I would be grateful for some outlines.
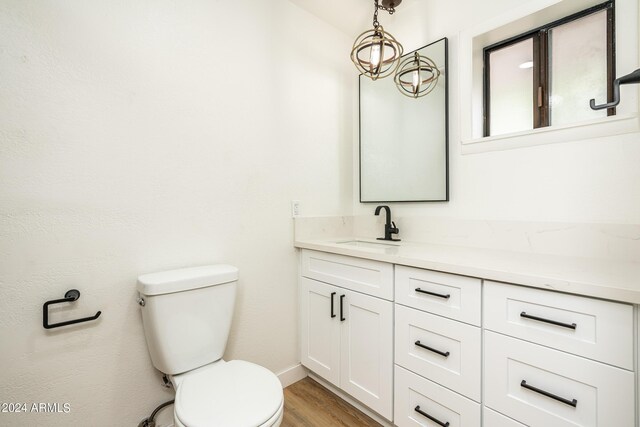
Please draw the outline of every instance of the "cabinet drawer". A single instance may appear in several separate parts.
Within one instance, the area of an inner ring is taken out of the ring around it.
[[[633,426],[635,421],[634,373],[548,348],[487,331],[484,336],[485,358],[485,388],[484,397],[486,405],[525,424],[535,426],[581,426],[586,427]]]
[[[302,250],[302,264],[301,268],[303,276],[359,292],[393,301],[393,265],[386,263],[364,259],[322,252]]]
[[[526,427],[525,425],[505,416],[486,407],[483,407],[483,426],[488,427]]]
[[[481,279],[466,277],[403,266],[396,266],[395,275],[395,284],[396,288],[395,301],[401,304],[478,326],[480,326],[481,298]]]
[[[394,424],[399,427],[412,426],[428,426],[447,425],[451,427],[480,427],[481,412],[479,404],[402,368],[396,365],[395,369],[394,418]],[[440,422],[439,424],[428,417],[432,417]]]
[[[485,328],[498,332],[631,370],[633,369],[633,309],[631,305],[610,302],[554,292],[492,282],[485,282],[484,293],[485,319]]]
[[[395,321],[395,359],[396,363],[416,373],[479,402],[481,394],[480,376],[481,372],[481,333],[480,328],[402,306],[396,304]]]

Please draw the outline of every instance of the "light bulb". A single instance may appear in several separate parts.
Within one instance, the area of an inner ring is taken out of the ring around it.
[[[372,45],[370,55],[370,63],[373,68],[377,67],[380,63],[381,49],[380,43],[376,43]]]
[[[413,91],[415,94],[418,90],[420,85],[420,74],[419,70],[414,70],[412,74],[412,81]]]

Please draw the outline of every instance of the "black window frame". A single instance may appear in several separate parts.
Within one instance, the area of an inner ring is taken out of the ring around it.
[[[552,29],[603,10],[607,10],[607,102],[613,101],[613,83],[615,79],[615,55],[615,0],[610,0],[510,38],[493,44],[483,49],[483,60],[484,64],[483,75],[483,137],[490,137],[490,121],[491,117],[490,106],[490,57],[491,53],[528,39],[533,39],[533,88],[532,98],[534,115],[533,120],[533,128],[536,129],[550,126],[549,91],[550,81],[548,33]],[[616,108],[607,108],[607,116],[616,115]]]

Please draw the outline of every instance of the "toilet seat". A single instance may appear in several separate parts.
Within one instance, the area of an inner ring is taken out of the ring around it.
[[[278,425],[282,417],[283,401],[282,385],[276,376],[264,367],[245,361],[236,360],[228,362],[219,361],[175,377],[174,380],[177,386],[175,402],[175,424],[191,427],[264,427]]]
[[[284,400],[278,411],[266,422],[262,425],[257,427],[279,427],[283,419],[284,409]],[[188,427],[183,424],[174,416],[174,423],[173,427]]]

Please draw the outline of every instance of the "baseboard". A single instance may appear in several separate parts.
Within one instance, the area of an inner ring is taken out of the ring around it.
[[[309,375],[307,369],[300,364],[298,364],[289,368],[288,368],[277,374],[276,374],[282,384],[283,388],[285,388],[303,379]]]
[[[385,427],[393,427],[393,424],[370,409],[369,408],[352,397],[316,375],[313,372],[309,371],[308,376],[317,382],[332,393],[336,395],[350,404],[365,414]]]

